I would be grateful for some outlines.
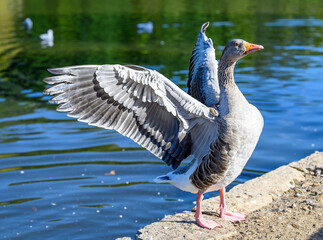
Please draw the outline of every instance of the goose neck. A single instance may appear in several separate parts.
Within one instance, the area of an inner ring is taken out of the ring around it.
[[[234,86],[235,85],[234,76],[234,69],[236,62],[226,61],[222,61],[220,60],[218,71],[218,75],[219,83],[220,88],[226,88],[230,86]]]

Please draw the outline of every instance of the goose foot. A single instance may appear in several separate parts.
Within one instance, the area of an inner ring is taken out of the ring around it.
[[[228,221],[233,222],[240,221],[244,221],[246,216],[244,214],[229,212],[231,211],[222,212],[222,214],[220,209],[220,217]]]
[[[202,194],[198,192],[197,195],[197,204],[196,208],[195,219],[198,225],[202,227],[202,228],[211,229],[209,230],[216,228],[221,228],[222,226],[214,221],[210,220],[207,220],[203,218],[201,208],[201,203],[203,198],[203,194]]]
[[[214,221],[210,220],[207,220],[200,216],[201,217],[196,217],[196,220],[197,224],[203,228],[206,228],[210,230],[217,228],[222,228],[222,225],[219,224]]]
[[[225,188],[223,188],[219,190],[220,194],[220,206],[218,210],[217,211],[220,215],[220,217],[226,220],[231,222],[242,221],[246,219],[246,215],[238,213],[234,213],[229,211],[227,211],[227,207],[225,201]]]

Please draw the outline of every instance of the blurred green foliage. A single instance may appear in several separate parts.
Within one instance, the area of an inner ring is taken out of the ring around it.
[[[301,45],[310,44],[313,38],[316,44],[322,43],[323,34],[314,35],[318,32],[322,33],[322,27],[302,28],[281,27],[278,33],[276,28],[269,27],[266,23],[286,18],[306,18],[323,19],[322,0],[282,0],[257,1],[251,0],[209,1],[133,0],[114,1],[98,0],[54,0],[50,1],[42,0],[1,0],[0,8],[0,96],[19,98],[26,98],[25,94],[21,94],[22,90],[31,89],[35,91],[42,91],[45,86],[41,79],[48,75],[46,68],[81,64],[130,63],[139,65],[159,67],[160,71],[171,79],[177,69],[188,70],[190,55],[200,28],[201,24],[206,21],[219,24],[209,28],[207,34],[213,39],[215,47],[223,46],[233,38],[242,38],[248,41],[263,44],[267,51],[276,51],[271,47],[275,44],[282,45],[287,45],[293,42],[295,34],[301,34],[303,41]],[[41,48],[39,36],[50,28],[54,30],[54,46],[50,48]],[[138,34],[136,24],[151,21],[155,24],[152,34],[144,33]],[[28,34],[23,27],[22,22],[26,17],[30,17],[34,23],[34,28]],[[255,64],[267,60],[257,59],[260,55],[254,55],[245,60],[243,64]],[[187,71],[179,75],[181,87],[185,86]],[[222,48],[216,50],[219,59]],[[222,21],[229,24],[221,24]]]

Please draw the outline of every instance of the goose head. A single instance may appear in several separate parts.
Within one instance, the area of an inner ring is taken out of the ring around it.
[[[234,63],[245,56],[252,52],[254,52],[265,48],[261,45],[253,44],[241,39],[234,39],[228,43],[224,49],[222,55],[220,59],[220,61],[226,61]]]

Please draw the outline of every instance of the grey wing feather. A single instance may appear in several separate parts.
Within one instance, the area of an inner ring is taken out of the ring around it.
[[[214,118],[209,112],[209,108],[191,97],[162,75],[154,71],[137,66],[105,65],[86,65],[52,69],[48,70],[55,75],[44,79],[46,83],[54,85],[43,91],[46,95],[55,95],[50,101],[59,104],[57,111],[68,112],[68,116],[74,117],[83,122],[96,126],[108,129],[113,129],[135,141],[174,168],[178,167],[182,160],[192,154],[199,158],[208,154],[211,142],[217,137],[217,130]],[[202,147],[201,140],[205,141]],[[204,135],[200,134],[202,128]]]
[[[192,54],[190,61],[189,71],[188,86],[188,93],[195,98],[207,106],[213,106],[218,104],[220,92],[217,73],[218,69],[218,64],[215,55],[215,51],[212,40],[206,36],[205,32],[207,27],[209,26],[209,22],[207,22],[202,25],[201,30],[199,34],[194,48]]]

